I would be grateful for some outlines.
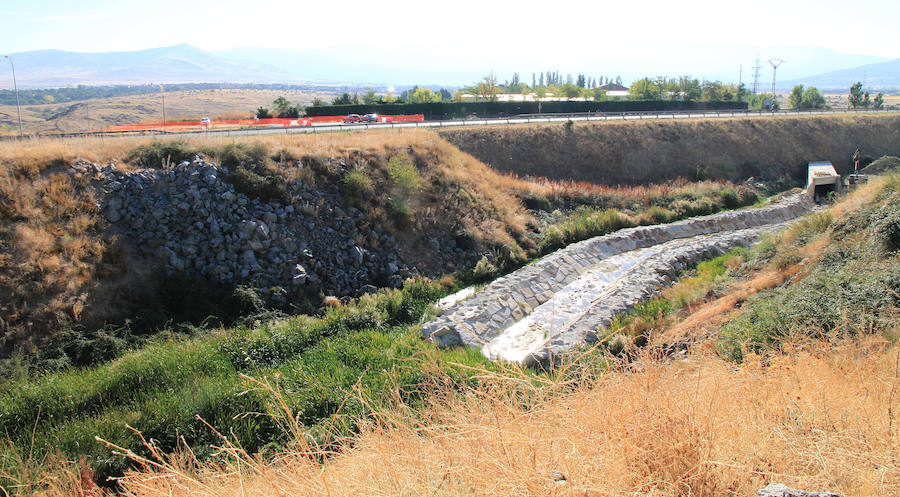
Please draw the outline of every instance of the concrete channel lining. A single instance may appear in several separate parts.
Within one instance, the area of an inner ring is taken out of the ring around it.
[[[474,295],[449,307],[439,316],[422,326],[422,335],[440,346],[463,345],[480,348],[496,337],[504,330],[527,315],[581,275],[605,259],[629,251],[648,247],[672,240],[728,231],[733,231],[779,223],[798,217],[812,208],[808,196],[794,194],[768,206],[723,212],[667,224],[629,228],[569,245],[519,270],[496,280]]]

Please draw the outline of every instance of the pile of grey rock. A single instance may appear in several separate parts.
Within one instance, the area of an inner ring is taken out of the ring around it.
[[[169,169],[152,169],[124,172],[111,165],[105,167],[82,161],[74,163],[69,174],[87,176],[99,182],[103,190],[102,212],[117,233],[168,273],[189,272],[223,283],[298,288],[313,286],[329,295],[352,296],[374,291],[377,285],[400,286],[405,278],[417,273],[416,268],[408,266],[398,255],[396,238],[380,227],[366,228],[363,212],[342,202],[337,186],[327,184],[322,190],[298,180],[289,184],[291,199],[289,203],[266,202],[240,193],[226,178],[228,172],[198,156],[192,161],[185,161]]]

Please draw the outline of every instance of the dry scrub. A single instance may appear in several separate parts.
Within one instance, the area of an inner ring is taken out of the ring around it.
[[[677,363],[662,363],[644,357],[629,370],[603,375],[597,381],[556,382],[532,387],[516,374],[485,374],[482,386],[462,390],[438,389],[422,411],[399,410],[380,413],[346,449],[321,465],[313,460],[320,455],[300,441],[298,447],[267,461],[244,453],[238,447],[226,446],[220,462],[200,464],[184,453],[150,465],[122,480],[125,495],[148,496],[175,495],[399,495],[448,496],[471,495],[649,495],[694,496],[751,495],[771,481],[806,489],[828,489],[841,495],[880,496],[900,494],[900,377],[900,348],[872,338],[856,342],[796,344],[789,354],[746,360],[739,368],[710,354],[697,354]]]
[[[864,154],[873,157],[900,153],[900,117],[889,114],[859,116],[795,116],[723,119],[581,122],[569,127],[553,124],[507,127],[493,127],[441,130],[439,134],[461,149],[500,171],[526,176],[544,176],[554,180],[575,180],[608,185],[629,185],[661,182],[675,178],[743,180],[750,176],[769,180],[788,179],[799,183],[805,176],[807,163],[814,160],[831,160],[841,172],[851,169],[850,158],[857,146],[861,146]]]

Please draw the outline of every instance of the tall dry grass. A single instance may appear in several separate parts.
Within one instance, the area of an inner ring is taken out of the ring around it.
[[[305,444],[299,431],[296,445],[280,455],[264,460],[223,442],[218,462],[198,463],[187,453],[163,456],[120,480],[124,496],[201,495],[416,496],[498,495],[695,496],[750,495],[772,481],[799,488],[831,490],[841,495],[883,496],[900,494],[900,347],[872,338],[853,342],[796,344],[788,353],[763,360],[756,358],[737,366],[710,353],[698,353],[680,361],[667,363],[644,358],[627,370],[599,376],[597,380],[562,380],[535,385],[514,374],[484,374],[481,386],[458,390],[438,387],[424,408],[389,410],[364,423],[362,432],[339,453],[323,453]]]

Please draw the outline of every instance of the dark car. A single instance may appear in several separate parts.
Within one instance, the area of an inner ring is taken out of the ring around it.
[[[361,122],[366,122],[377,123],[378,121],[378,115],[376,114],[366,114],[361,117]]]
[[[343,123],[357,123],[361,122],[361,116],[357,114],[350,114],[343,118]]]

